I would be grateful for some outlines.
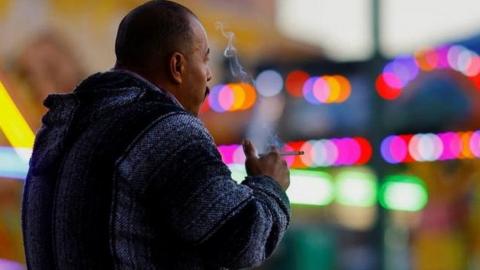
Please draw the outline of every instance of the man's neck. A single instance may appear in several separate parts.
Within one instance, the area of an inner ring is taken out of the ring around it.
[[[120,65],[117,64],[110,70],[115,71],[125,72],[143,81],[148,84],[153,88],[158,90],[158,91],[162,92],[171,98],[176,104],[182,108],[184,108],[183,106],[175,96],[168,88],[162,87],[162,84],[154,80],[150,79],[148,75],[143,75],[146,73],[142,72],[139,72],[135,69],[124,67]]]

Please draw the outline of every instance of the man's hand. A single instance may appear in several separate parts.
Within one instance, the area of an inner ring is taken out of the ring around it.
[[[251,176],[264,175],[268,176],[272,178],[279,183],[281,187],[285,190],[287,189],[290,183],[289,170],[286,162],[280,155],[277,148],[273,147],[269,153],[260,157],[257,157],[255,148],[249,139],[243,142],[243,149],[246,157],[246,161],[245,163],[247,174]]]

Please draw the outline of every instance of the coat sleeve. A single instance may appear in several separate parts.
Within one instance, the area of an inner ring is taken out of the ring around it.
[[[238,184],[231,178],[231,174],[227,166],[222,162],[221,157],[211,137],[199,121],[190,119],[177,131],[178,136],[170,149],[169,159],[164,161],[159,171],[163,176],[163,180],[156,180],[155,193],[161,201],[162,211],[168,226],[176,235],[178,239],[188,245],[195,246],[204,253],[204,257],[213,264],[231,268],[237,268],[257,266],[270,256],[284,235],[290,220],[290,209],[288,197],[277,182],[266,176],[248,177],[242,184]],[[162,177],[153,177],[157,179]]]

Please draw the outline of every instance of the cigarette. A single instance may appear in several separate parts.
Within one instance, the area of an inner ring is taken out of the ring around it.
[[[282,156],[289,156],[300,155],[304,155],[304,151],[289,151],[285,152],[280,152],[279,154]]]
[[[291,156],[300,155],[304,155],[304,151],[288,151],[284,152],[279,152],[279,155],[282,156]],[[266,155],[269,153],[263,153],[258,155],[261,157]]]

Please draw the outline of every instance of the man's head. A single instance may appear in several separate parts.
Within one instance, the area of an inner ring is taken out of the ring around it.
[[[186,110],[196,115],[202,102],[208,93],[207,83],[211,78],[211,72],[208,66],[208,56],[209,52],[207,36],[204,28],[193,12],[181,5],[170,1],[154,0],[146,3],[132,10],[121,22],[118,30],[115,47],[117,59],[116,67],[131,70],[138,73],[158,86],[171,93],[176,97]]]

